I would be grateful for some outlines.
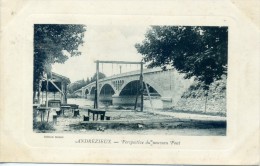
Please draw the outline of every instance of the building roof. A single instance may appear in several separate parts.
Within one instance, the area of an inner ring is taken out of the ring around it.
[[[52,72],[52,78],[57,78],[63,81],[64,81],[69,84],[70,83],[70,79],[69,78],[56,73]]]

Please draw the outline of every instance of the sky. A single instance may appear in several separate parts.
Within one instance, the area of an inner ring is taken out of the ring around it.
[[[83,46],[80,46],[79,49],[82,53],[82,55],[75,57],[71,57],[63,64],[54,64],[52,67],[52,71],[65,76],[69,78],[72,83],[78,80],[85,79],[92,77],[96,71],[96,64],[93,62],[96,60],[102,60],[125,61],[141,61],[142,57],[137,51],[134,45],[143,41],[144,39],[144,35],[150,26],[115,26],[87,25],[87,30],[85,33]],[[108,76],[120,73],[120,65],[113,64],[104,64],[100,66],[100,71]],[[121,65],[122,72],[137,70],[141,67],[137,65]]]

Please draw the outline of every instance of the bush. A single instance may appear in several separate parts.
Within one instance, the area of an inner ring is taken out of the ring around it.
[[[33,129],[40,130],[54,130],[54,128],[52,124],[47,122],[34,122],[33,127]]]

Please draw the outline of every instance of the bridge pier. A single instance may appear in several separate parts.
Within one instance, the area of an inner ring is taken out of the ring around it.
[[[92,95],[87,95],[87,99],[92,100],[96,99],[95,98],[95,95],[94,95],[90,94]]]
[[[113,101],[112,100],[112,95],[100,95],[99,98],[100,101],[109,102]]]
[[[112,97],[112,101],[113,105],[122,105],[133,106],[135,105],[136,97],[135,95],[127,96],[121,96],[113,95]],[[139,107],[141,103],[141,99],[139,96],[137,103],[137,104]]]
[[[161,97],[161,98],[163,105],[163,109],[167,109],[172,108],[173,104],[172,102],[172,98],[170,97]]]

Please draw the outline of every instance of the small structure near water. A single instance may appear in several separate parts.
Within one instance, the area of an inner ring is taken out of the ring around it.
[[[66,77],[56,73],[52,72],[50,78],[47,79],[42,81],[41,91],[40,98],[40,104],[45,104],[46,101],[51,100],[60,100],[62,105],[67,103],[67,86],[70,82],[70,79]]]

